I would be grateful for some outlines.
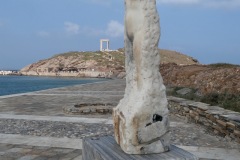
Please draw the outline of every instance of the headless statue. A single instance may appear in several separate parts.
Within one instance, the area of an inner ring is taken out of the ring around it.
[[[124,151],[129,154],[142,154],[161,153],[169,150],[169,141],[170,137],[169,132],[169,122],[168,115],[167,100],[162,78],[159,71],[160,60],[158,46],[160,35],[160,29],[159,18],[156,6],[156,0],[125,0],[125,34],[124,38],[125,42],[125,52],[126,60],[125,58],[126,74],[126,88],[124,97],[113,111],[115,139]]]

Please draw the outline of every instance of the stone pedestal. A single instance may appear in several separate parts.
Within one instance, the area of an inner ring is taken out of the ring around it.
[[[170,160],[168,159],[177,160],[198,160],[198,158],[192,154],[173,145],[170,145],[169,149],[171,150],[169,151],[164,153],[158,154],[138,155],[129,155],[122,151],[122,150],[116,142],[112,136],[104,136],[106,137],[94,138],[87,138],[83,140],[83,160]]]

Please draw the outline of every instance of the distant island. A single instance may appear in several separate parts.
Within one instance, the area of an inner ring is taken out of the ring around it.
[[[112,78],[110,77],[122,78],[125,76],[124,53],[124,49],[119,49],[115,51],[103,51],[87,52],[83,52],[73,51],[56,55],[48,59],[42,60],[38,62],[29,65],[20,70],[21,75],[49,76],[58,76],[81,77],[87,77]],[[193,58],[175,51],[165,50],[160,49],[159,52],[161,56],[161,64],[174,63],[178,65],[185,65],[200,64],[197,60]]]

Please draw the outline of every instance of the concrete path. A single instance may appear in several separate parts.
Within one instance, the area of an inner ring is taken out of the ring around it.
[[[59,122],[92,124],[107,125],[111,125],[112,123],[111,115],[107,114],[108,115],[67,115],[63,113],[62,108],[66,106],[71,106],[77,103],[108,103],[117,104],[123,96],[124,92],[125,84],[124,80],[114,80],[110,81],[98,83],[73,86],[35,92],[0,97],[0,120],[13,120],[38,121]],[[0,160],[41,160],[47,159],[76,160],[81,160],[82,139],[62,137],[62,138],[41,136],[23,135],[19,133],[12,134],[8,133],[2,133],[0,129]],[[230,142],[223,138],[212,135],[200,126],[193,124],[186,123],[185,121],[176,117],[170,117],[171,121],[172,143],[190,152],[203,159],[228,159],[232,160],[239,159],[240,155],[240,145],[233,142]]]
[[[18,115],[4,114],[0,114],[0,119],[18,119],[27,120],[44,121],[61,122],[65,122],[82,123],[86,123],[93,124],[91,123],[108,124],[113,124],[111,117],[109,119],[99,118],[94,118],[76,117],[70,117],[52,116],[46,116],[22,115]]]
[[[240,156],[239,154],[239,150],[237,149],[229,149],[219,148],[205,147],[187,146],[181,146],[177,145],[178,147],[188,151],[197,156],[201,158],[210,159],[219,159],[230,160],[228,159],[235,160],[239,160]]]

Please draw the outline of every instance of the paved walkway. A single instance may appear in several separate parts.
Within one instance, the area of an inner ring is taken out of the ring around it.
[[[103,115],[99,114],[83,115],[68,115],[63,113],[62,108],[67,106],[71,106],[78,103],[106,103],[117,104],[123,96],[124,92],[125,84],[124,80],[112,80],[112,81],[90,84],[72,86],[23,94],[4,96],[0,97],[0,160],[82,160],[82,137],[97,134],[102,135],[104,131],[108,135],[113,134],[112,127],[112,122],[110,114]],[[204,128],[195,124],[186,123],[183,119],[176,117],[170,116],[171,121],[170,125],[172,136],[171,140],[173,144],[194,154],[203,159],[234,159],[238,160],[240,156],[240,145],[227,139],[213,135]],[[35,133],[37,129],[37,135]]]

